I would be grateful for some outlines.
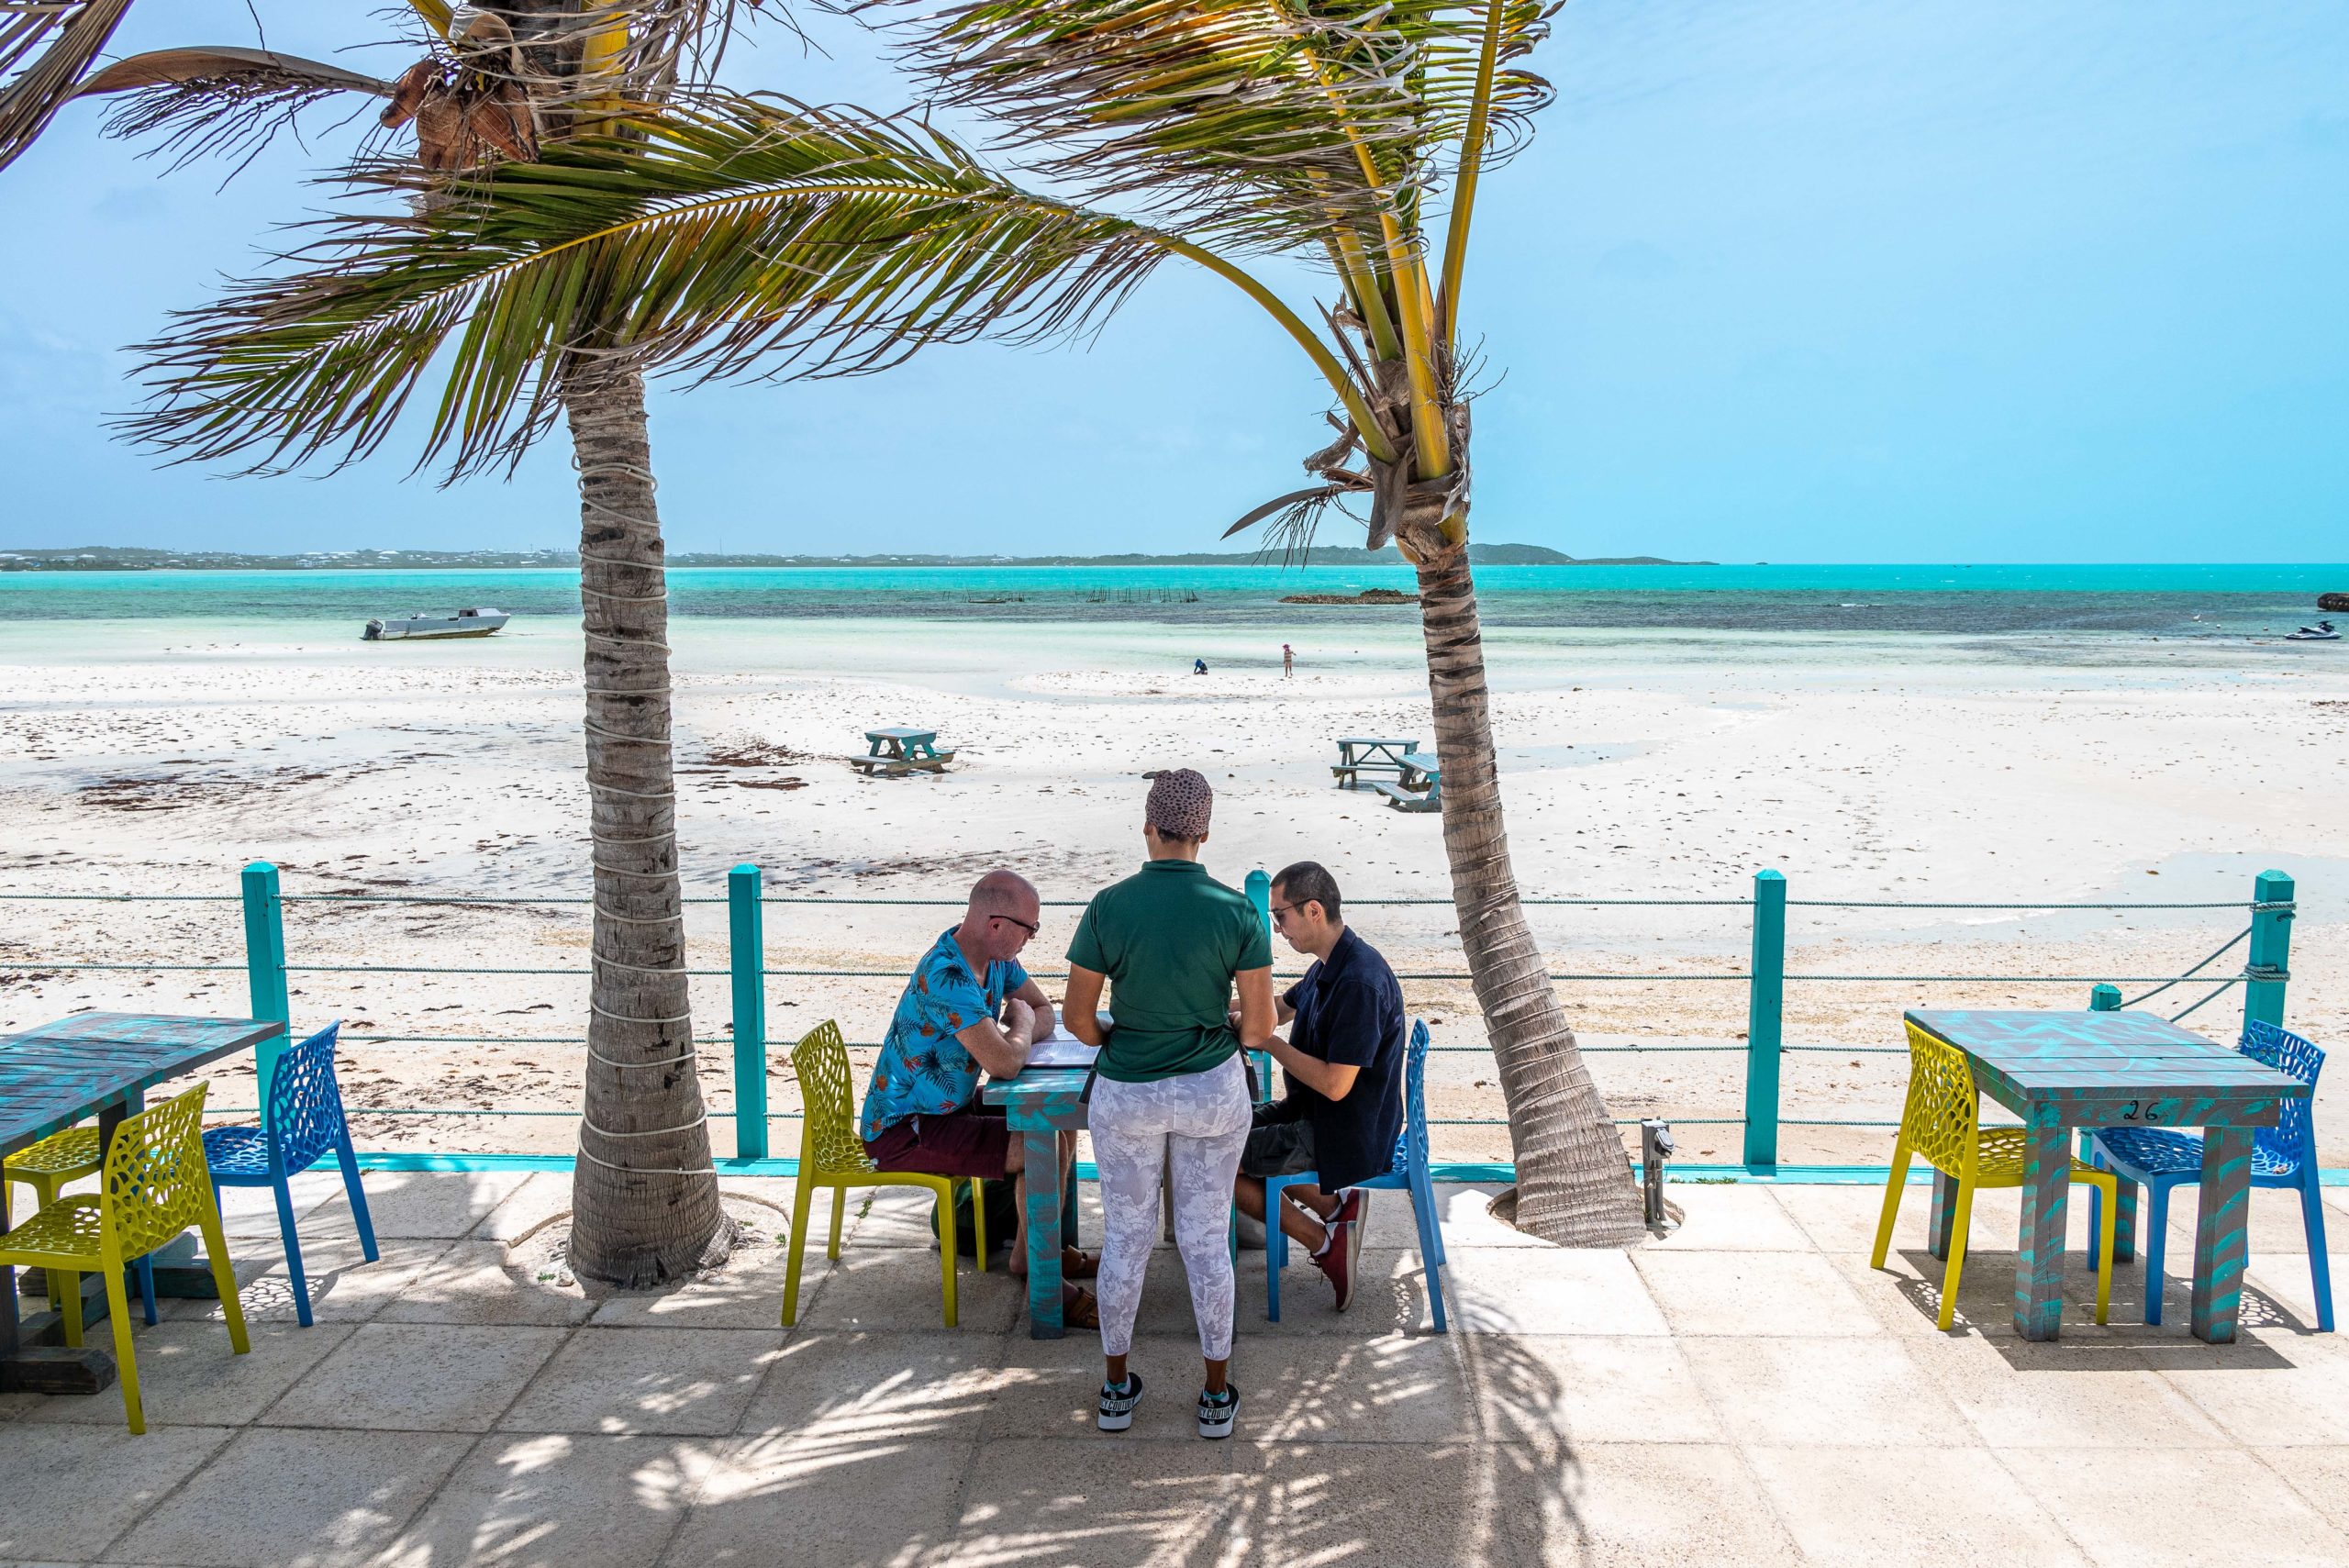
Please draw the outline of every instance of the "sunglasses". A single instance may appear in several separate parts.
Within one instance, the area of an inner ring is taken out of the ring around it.
[[[1040,933],[1041,924],[1031,923],[1006,915],[997,915],[990,917],[1008,921],[1021,928],[1032,938]]]

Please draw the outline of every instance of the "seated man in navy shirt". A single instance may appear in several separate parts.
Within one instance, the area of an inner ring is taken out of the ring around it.
[[[1302,979],[1279,998],[1279,1021],[1292,1025],[1286,1041],[1275,1035],[1266,1047],[1282,1067],[1288,1092],[1280,1102],[1258,1111],[1240,1166],[1235,1196],[1241,1212],[1265,1218],[1265,1177],[1314,1173],[1317,1181],[1288,1185],[1278,1223],[1291,1240],[1302,1245],[1333,1286],[1337,1311],[1351,1304],[1369,1195],[1352,1184],[1387,1173],[1400,1127],[1406,1021],[1399,984],[1386,959],[1342,923],[1340,891],[1328,870],[1309,861],[1282,870],[1271,885],[1271,913],[1275,928],[1293,949],[1317,960]]]

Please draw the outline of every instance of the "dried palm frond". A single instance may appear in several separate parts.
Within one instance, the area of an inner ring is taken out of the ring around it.
[[[554,419],[574,378],[620,363],[693,378],[861,373],[898,362],[925,345],[987,335],[1030,339],[1080,330],[1115,305],[1182,240],[1130,220],[1035,195],[1008,183],[948,139],[921,124],[774,98],[710,97],[688,111],[634,106],[635,136],[548,144],[539,163],[501,163],[455,190],[404,164],[376,160],[337,176],[377,195],[439,191],[439,203],[316,220],[281,274],[232,286],[219,302],[180,314],[168,335],[141,348],[153,396],[126,429],[189,461],[251,460],[254,468],[353,460],[379,447],[426,376],[444,377],[423,461],[445,456],[456,473],[513,459]]]
[[[158,50],[129,57],[93,74],[79,86],[73,96],[124,95],[104,122],[106,134],[124,139],[158,138],[150,152],[170,152],[174,169],[204,156],[217,154],[247,162],[311,105],[346,93],[387,97],[394,85],[369,74],[292,55],[235,46]]]
[[[0,168],[5,168],[28,147],[73,93],[85,70],[99,56],[133,0],[49,0],[45,3],[9,4],[0,11]]]

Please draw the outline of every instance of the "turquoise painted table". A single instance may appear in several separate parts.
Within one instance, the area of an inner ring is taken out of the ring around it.
[[[2246,1249],[2253,1129],[2277,1125],[2284,1100],[2308,1095],[2308,1085],[2154,1015],[2132,1012],[1911,1010],[1906,1018],[1966,1054],[1977,1088],[2023,1119],[2027,1149],[2014,1297],[2014,1327],[2025,1340],[2051,1340],[2059,1335],[2065,1214],[2074,1129],[2131,1125],[2200,1127],[2206,1129],[2192,1288],[2191,1331],[2206,1342],[2229,1342],[2235,1337]],[[2116,1220],[2116,1257],[2128,1257],[2134,1245],[2135,1184],[2123,1183]],[[1931,1235],[1937,1256],[1946,1254],[1950,1207],[1944,1182],[1936,1180]]]
[[[1022,1140],[1026,1175],[1029,1311],[1031,1339],[1063,1338],[1062,1258],[1064,1208],[1073,1224],[1073,1208],[1059,1179],[1059,1134],[1085,1129],[1088,1110],[1081,1099],[1087,1071],[1082,1067],[1030,1067],[1011,1079],[988,1081],[981,1093],[985,1104],[1004,1106],[1008,1129]]]
[[[13,1152],[95,1113],[104,1148],[121,1121],[140,1107],[146,1089],[284,1033],[286,1025],[275,1020],[87,1013],[0,1038],[0,1155]],[[14,1267],[0,1267],[0,1387],[95,1394],[114,1381],[113,1362],[103,1351],[28,1344],[55,1330],[54,1313],[20,1324]],[[8,1225],[8,1182],[0,1182],[0,1231]],[[167,1294],[163,1269],[158,1268],[158,1294]]]
[[[1418,751],[1417,738],[1383,738],[1350,737],[1338,740],[1341,762],[1332,766],[1333,774],[1348,786],[1357,784],[1363,771],[1391,773],[1401,778],[1407,768],[1406,756]]]

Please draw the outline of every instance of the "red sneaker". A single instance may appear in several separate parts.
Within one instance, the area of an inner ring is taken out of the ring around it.
[[[1349,1252],[1348,1264],[1350,1275],[1358,1272],[1360,1253],[1367,1229],[1369,1192],[1360,1188],[1347,1188],[1344,1192],[1333,1220],[1345,1226],[1344,1243]]]
[[[1342,1313],[1350,1307],[1353,1290],[1355,1248],[1350,1244],[1350,1228],[1340,1222],[1333,1222],[1331,1240],[1324,1251],[1311,1260],[1315,1267],[1324,1273],[1334,1288],[1334,1310]]]

